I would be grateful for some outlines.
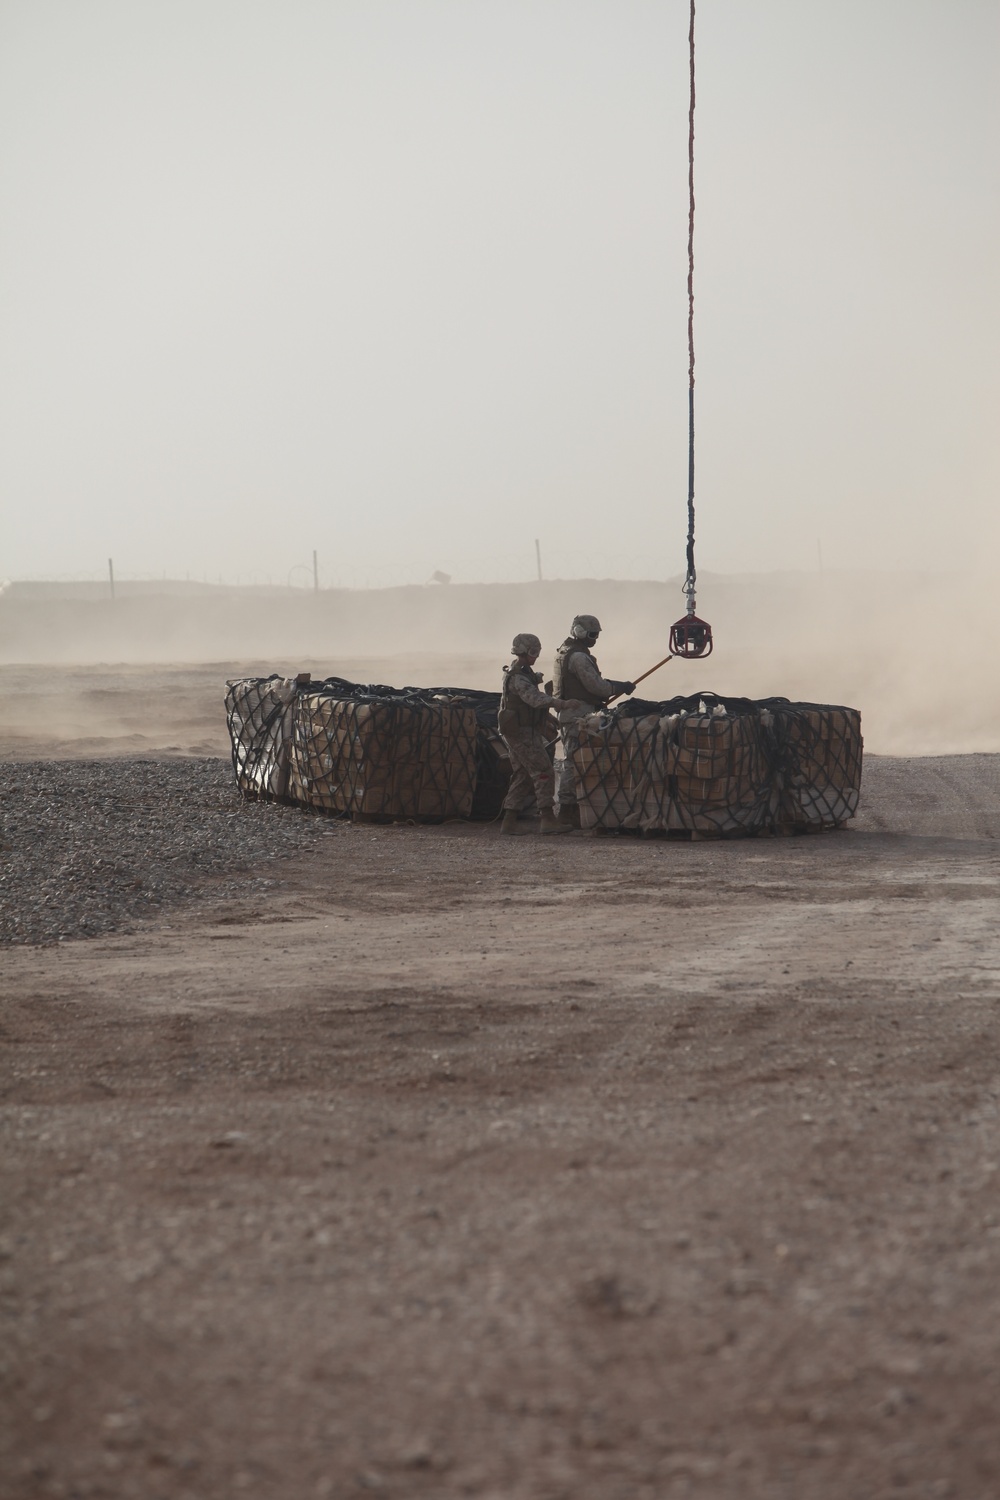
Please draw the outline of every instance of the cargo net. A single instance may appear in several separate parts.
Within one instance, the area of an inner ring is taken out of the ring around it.
[[[578,722],[566,746],[575,767],[581,827],[710,836],[729,836],[817,831],[838,827],[855,814],[859,799],[863,746],[859,712],[850,708],[798,703],[779,698],[757,701],[703,693],[659,703],[632,699],[614,711],[595,714]]]
[[[856,813],[863,757],[860,716],[855,709],[790,702],[779,698],[758,701],[703,693],[659,703],[633,698],[616,709],[579,720],[569,730],[565,746],[574,763],[581,827],[693,836],[729,836],[816,831],[838,827]],[[275,677],[230,682],[226,702],[237,786],[245,796],[298,803],[342,816],[379,819],[492,819],[499,814],[510,779],[509,759],[496,727],[500,694],[453,688],[397,688],[330,677],[321,682]]]
[[[496,727],[500,694],[449,688],[396,688],[379,684],[357,684],[334,676],[320,682],[276,677],[235,681],[228,685],[226,704],[236,782],[244,796],[292,802],[354,818],[442,820],[449,818],[491,819],[498,814],[509,782],[509,763]]]

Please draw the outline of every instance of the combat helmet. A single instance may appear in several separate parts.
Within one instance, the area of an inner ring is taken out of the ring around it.
[[[576,639],[581,640],[591,637],[596,638],[600,634],[601,628],[600,622],[595,616],[587,614],[580,614],[573,618],[571,630],[572,637]]]

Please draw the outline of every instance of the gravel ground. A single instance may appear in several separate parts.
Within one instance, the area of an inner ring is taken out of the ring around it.
[[[332,826],[328,822],[297,809],[242,801],[235,789],[229,762],[215,758],[181,760],[83,760],[0,763],[0,944],[46,944],[133,928],[142,920],[172,905],[196,898],[227,899],[275,884],[270,863],[310,845]]]

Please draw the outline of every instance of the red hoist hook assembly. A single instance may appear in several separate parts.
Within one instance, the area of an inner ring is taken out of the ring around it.
[[[710,625],[692,612],[674,623],[671,627],[669,639],[669,649],[673,656],[693,659],[706,657],[712,653],[713,645],[712,629]]]

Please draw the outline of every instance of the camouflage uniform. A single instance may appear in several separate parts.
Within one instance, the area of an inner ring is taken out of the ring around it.
[[[581,718],[604,707],[608,700],[622,685],[604,678],[588,647],[572,635],[558,648],[554,667],[553,690],[556,697],[569,702],[558,716],[565,758],[559,789],[559,807],[575,805],[577,798],[577,778],[572,756],[578,742],[575,725]]]
[[[555,700],[537,687],[542,675],[516,661],[505,670],[498,721],[498,728],[509,752],[512,774],[509,788],[503,804],[504,812],[519,812],[536,801],[540,811],[551,814],[554,797],[554,772],[548,741],[543,731]]]

